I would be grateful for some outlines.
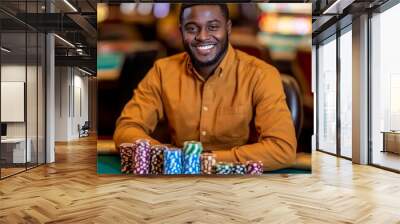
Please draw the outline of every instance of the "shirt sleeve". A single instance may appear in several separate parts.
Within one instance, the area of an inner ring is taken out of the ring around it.
[[[146,139],[150,140],[150,144],[161,144],[157,141],[148,135],[153,132],[159,120],[163,120],[163,108],[161,98],[161,84],[159,72],[155,64],[149,71],[134,91],[132,97],[125,106],[120,116],[117,120],[114,135],[114,141],[117,147],[122,143],[129,143],[134,142],[138,139]]]
[[[264,170],[273,170],[285,168],[290,166],[294,163],[296,156],[296,152],[297,142],[293,123],[290,112],[287,105],[282,83],[279,72],[274,67],[265,70],[255,84],[253,99],[255,107],[255,126],[259,135],[259,140],[257,143],[240,146],[228,150],[214,151],[218,161],[243,162],[250,161],[262,161],[264,166]]]

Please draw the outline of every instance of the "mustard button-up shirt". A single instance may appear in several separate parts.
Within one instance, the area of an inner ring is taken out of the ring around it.
[[[238,50],[229,45],[227,53],[213,74],[206,80],[196,72],[187,53],[183,53],[157,60],[154,65],[135,90],[132,98],[125,106],[117,122],[114,137],[116,145],[126,142],[132,142],[140,138],[150,139],[151,144],[161,144],[149,136],[160,120],[167,120],[173,145],[181,147],[184,141],[193,140],[202,142],[204,149],[216,153],[218,161],[245,162],[251,160],[262,161],[264,165],[264,170],[273,170],[290,166],[295,159],[297,145],[293,123],[285,100],[285,96],[279,72],[272,66],[258,59]]]

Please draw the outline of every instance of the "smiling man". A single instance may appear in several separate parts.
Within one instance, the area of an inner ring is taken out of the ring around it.
[[[158,60],[138,86],[134,93],[133,97],[126,105],[117,121],[117,125],[114,135],[114,139],[117,145],[124,142],[132,142],[143,137],[150,140],[152,144],[160,144],[149,136],[154,130],[159,121],[167,120],[173,145],[181,147],[184,141],[191,140],[201,141],[205,149],[215,153],[218,161],[243,162],[251,160],[262,161],[264,165],[264,170],[272,170],[288,167],[294,162],[296,155],[296,139],[293,123],[287,106],[279,72],[272,66],[261,60],[234,49],[229,43],[229,37],[231,30],[231,22],[226,4],[182,4],[180,18],[180,29],[186,52]]]

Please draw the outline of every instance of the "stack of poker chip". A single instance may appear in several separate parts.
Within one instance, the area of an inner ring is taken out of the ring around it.
[[[247,174],[254,175],[262,175],[263,173],[263,163],[260,161],[248,161],[246,164]]]
[[[178,174],[182,174],[182,150],[178,148],[168,148],[164,150],[164,174],[169,175]]]
[[[241,163],[237,162],[239,163],[234,163],[232,169],[232,174],[239,175],[245,175],[246,173],[246,171],[247,169],[245,164]]]
[[[183,174],[200,174],[201,170],[200,161],[200,154],[188,154],[184,153],[183,158]]]
[[[166,147],[161,145],[155,145],[151,147],[151,151],[150,168],[150,174],[154,174],[158,175],[163,174],[163,154]]]
[[[203,153],[201,156],[201,168],[202,174],[208,174],[208,175],[212,174],[213,168],[215,166],[216,162],[216,155],[212,153]]]
[[[201,142],[195,141],[185,141],[184,144],[183,149],[186,155],[187,154],[202,154],[200,153],[204,150],[203,149]]]
[[[145,175],[149,174],[150,168],[150,155],[151,147],[149,141],[144,139],[138,139],[135,143],[135,145],[134,162],[133,160],[134,166],[133,173],[137,175]]]
[[[119,147],[120,151],[121,165],[121,172],[126,174],[133,173],[133,164],[134,150],[135,148],[133,143],[122,143]]]
[[[220,162],[218,162],[215,167],[215,170],[216,174],[223,175],[227,175],[232,174],[232,167],[233,167],[232,163]]]
[[[200,174],[201,170],[200,161],[200,155],[203,149],[201,143],[196,141],[185,141],[184,144],[183,153],[184,151],[183,158],[183,174]]]

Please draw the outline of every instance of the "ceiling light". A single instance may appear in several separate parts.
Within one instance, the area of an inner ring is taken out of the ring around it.
[[[153,4],[151,3],[139,3],[138,8],[138,13],[141,15],[148,15],[152,12]]]
[[[104,21],[108,18],[109,13],[109,9],[107,4],[105,3],[98,3],[97,6],[97,23],[100,23]]]
[[[154,8],[154,16],[157,18],[162,18],[166,17],[169,13],[170,9],[170,4],[168,3],[155,3]]]
[[[65,4],[67,4],[73,11],[78,12],[78,10],[67,0],[63,0]]]
[[[70,42],[60,36],[56,34],[53,35],[62,41],[66,44],[73,48],[75,48],[75,45],[74,45]]]
[[[121,3],[120,6],[120,11],[124,14],[128,15],[134,12],[136,7],[136,3]]]
[[[78,71],[79,70],[84,73],[90,76],[93,75],[93,74],[85,70],[78,67]]]
[[[0,48],[2,52],[3,51],[7,53],[10,53],[12,51],[6,48],[2,47]]]
[[[337,0],[325,10],[324,11],[322,14],[325,15],[333,14],[334,15],[342,14],[344,9],[346,8],[354,2],[356,0]]]

